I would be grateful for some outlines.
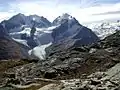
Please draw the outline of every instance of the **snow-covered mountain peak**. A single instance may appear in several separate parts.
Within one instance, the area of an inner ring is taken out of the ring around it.
[[[66,13],[64,13],[64,14],[58,17],[53,21],[53,25],[57,25],[62,24],[67,21],[67,22],[74,21],[76,19],[70,15]]]
[[[66,13],[64,13],[61,17],[60,19],[72,19],[74,18],[70,15]]]

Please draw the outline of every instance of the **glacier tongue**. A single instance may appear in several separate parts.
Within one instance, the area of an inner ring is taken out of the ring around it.
[[[41,45],[36,47],[31,50],[29,50],[28,54],[29,52],[29,56],[30,55],[41,60],[44,60],[46,55],[45,49],[51,45],[53,43],[50,42],[49,44]]]

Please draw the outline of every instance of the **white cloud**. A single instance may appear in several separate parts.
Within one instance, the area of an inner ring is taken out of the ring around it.
[[[73,10],[72,15],[76,17],[79,21],[83,23],[87,22],[98,21],[107,19],[120,18],[120,13],[118,14],[114,14],[110,15],[112,14],[100,15],[95,15],[93,14],[98,14],[103,13],[110,12],[114,11],[113,12],[120,10],[120,3],[116,4],[110,4],[97,6],[86,8],[79,9],[77,8],[74,12]]]
[[[15,13],[5,12],[0,12],[0,21],[6,20],[13,16],[14,14],[15,16]]]
[[[44,16],[45,17],[49,19],[47,20],[53,21],[55,18],[63,13],[68,13],[77,18],[77,21],[78,19],[80,23],[84,23],[89,22],[102,20],[107,19],[116,18],[116,17],[120,18],[120,14],[115,14],[109,15],[111,14],[105,15],[92,15],[95,14],[103,13],[107,12],[116,11],[120,10],[120,3],[114,4],[104,4],[100,5],[92,6],[94,3],[95,2],[90,2],[89,5],[87,4],[88,2],[88,0],[86,0],[83,2],[78,2],[77,4],[73,3],[75,4],[69,3],[70,4],[64,3],[64,4],[59,0],[53,0],[53,2],[49,1],[51,0],[34,1],[28,2],[28,0],[26,2],[20,1],[18,1],[14,3],[10,4],[10,10],[7,12],[0,12],[0,18],[1,18],[0,20],[2,20],[6,18],[8,18],[15,14],[21,12],[19,13],[24,13],[25,15],[36,14],[40,16]],[[82,8],[80,7],[86,5],[90,7],[82,7]],[[95,0],[91,0],[93,1]]]

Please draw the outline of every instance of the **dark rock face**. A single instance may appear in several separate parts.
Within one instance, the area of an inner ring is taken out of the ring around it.
[[[0,60],[3,59],[3,60],[12,59],[29,58],[28,57],[29,57],[27,53],[28,47],[26,47],[23,45],[21,45],[13,41],[10,37],[6,32],[2,25],[0,23],[0,35],[1,33],[0,38]],[[26,56],[23,55],[27,55],[27,58]]]
[[[13,41],[9,39],[0,39],[0,59],[9,59],[16,58],[16,59],[21,57],[19,46]]]
[[[7,32],[4,28],[3,25],[0,24],[0,37],[1,39],[6,37],[7,38],[8,37],[8,33]]]
[[[97,43],[98,40],[99,42],[99,38],[89,29],[83,26],[80,28],[79,29],[78,34],[77,32],[75,36],[73,36],[73,39],[77,39],[75,40],[79,39],[78,42],[79,47],[81,45],[91,45],[89,44]]]
[[[32,37],[28,37],[27,38],[26,37],[27,43],[31,49],[32,49],[37,46],[38,46],[38,45]]]
[[[70,36],[71,36],[76,33],[78,28],[81,28],[79,27],[83,25],[80,25],[78,21],[74,18],[71,20],[67,19],[69,18],[65,19],[63,18],[60,23],[60,20],[59,23],[60,26],[53,30],[52,36],[53,36],[55,42],[57,42],[62,39],[67,38]],[[53,22],[54,25],[55,21],[57,25],[58,21],[56,21],[56,18]],[[71,17],[72,17],[72,16],[71,15]]]
[[[68,40],[69,38],[69,40],[72,39],[76,41],[76,40],[82,42],[79,44],[83,45],[87,45],[95,42],[99,40],[99,39],[91,30],[86,27],[85,27],[80,24],[79,23],[76,19],[69,15],[65,16],[67,15],[64,16],[63,14],[63,17],[60,17],[64,19],[61,19],[61,23],[59,19],[58,22],[56,18],[53,22],[54,25],[55,21],[57,24],[59,21],[60,26],[53,30],[52,36],[54,40],[55,43],[61,42],[60,43],[63,41],[63,42]],[[69,17],[72,17],[72,19],[69,19]],[[66,18],[63,18],[64,17]]]
[[[5,28],[9,31],[7,32],[10,32],[10,30],[21,26],[24,25],[25,25],[25,16],[23,14],[19,14],[14,16],[8,20],[3,21],[2,24],[4,24]]]
[[[34,39],[34,36],[36,29],[34,25],[31,29],[30,36],[29,37],[25,36],[27,37],[23,39],[26,40],[28,45],[31,47],[29,48],[33,48],[37,46],[38,46],[38,45]]]

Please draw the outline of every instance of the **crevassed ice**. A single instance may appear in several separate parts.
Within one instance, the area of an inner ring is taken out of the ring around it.
[[[28,52],[29,54],[30,55],[40,59],[40,60],[44,60],[46,55],[45,48],[49,47],[52,43],[51,41],[49,44],[41,45],[34,48]]]

